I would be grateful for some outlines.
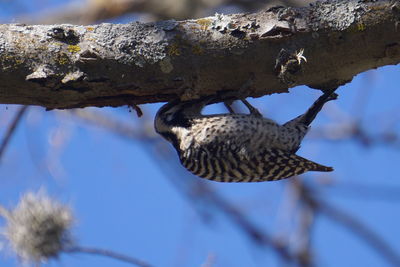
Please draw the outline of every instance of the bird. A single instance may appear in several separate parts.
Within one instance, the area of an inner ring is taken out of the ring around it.
[[[235,113],[230,109],[231,113],[205,115],[201,113],[205,106],[222,100],[220,96],[209,96],[187,101],[173,100],[162,106],[156,114],[154,122],[155,131],[171,143],[177,152],[181,163],[187,170],[199,177],[220,182],[252,182],[275,181],[302,174],[309,171],[332,172],[333,168],[322,165],[297,155],[296,154],[312,122],[327,102],[338,98],[335,89],[326,89],[305,113],[281,125],[271,119],[263,117],[258,110],[251,105],[247,100],[241,100],[248,110],[248,114]]]

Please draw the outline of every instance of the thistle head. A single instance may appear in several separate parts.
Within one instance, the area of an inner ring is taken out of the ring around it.
[[[8,241],[14,252],[25,262],[33,262],[37,263],[44,262],[51,258],[57,258],[60,253],[67,247],[72,244],[72,240],[70,230],[74,220],[71,209],[67,206],[58,202],[44,194],[43,192],[37,193],[28,193],[23,195],[17,206],[13,209],[8,210],[4,208],[0,208],[0,213],[6,220],[6,226],[1,233]]]

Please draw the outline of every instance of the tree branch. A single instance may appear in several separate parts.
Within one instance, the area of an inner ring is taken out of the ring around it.
[[[155,23],[103,24],[88,26],[60,25],[0,25],[0,103],[38,105],[51,109],[93,106],[115,106],[166,101],[179,97],[183,99],[193,99],[203,95],[210,95],[223,91],[236,91],[238,96],[259,96],[286,91],[295,85],[307,85],[314,88],[330,88],[346,83],[359,73],[372,68],[400,62],[400,36],[397,30],[400,19],[400,2],[392,0],[370,1],[335,1],[331,0],[300,8],[275,8],[254,14],[216,15],[212,17],[177,22],[172,20]],[[307,62],[301,60],[302,49]]]

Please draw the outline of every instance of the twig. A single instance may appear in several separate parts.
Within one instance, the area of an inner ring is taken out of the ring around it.
[[[138,117],[142,117],[143,116],[143,112],[139,106],[140,105],[132,104],[127,105],[131,108],[133,108],[135,110]]]
[[[71,253],[82,253],[91,254],[108,257],[128,263],[142,267],[151,267],[153,266],[148,263],[143,261],[136,258],[108,250],[104,249],[85,247],[74,247],[70,248],[64,249],[64,252]]]
[[[10,141],[12,136],[15,131],[17,127],[28,107],[29,106],[21,106],[16,113],[14,118],[11,122],[2,141],[0,145],[0,162],[1,160],[3,155],[6,149],[6,148]]]

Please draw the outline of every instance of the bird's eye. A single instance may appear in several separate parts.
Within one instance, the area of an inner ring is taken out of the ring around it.
[[[169,113],[166,117],[166,121],[171,122],[172,121],[174,116],[173,116],[172,112],[170,115]]]

